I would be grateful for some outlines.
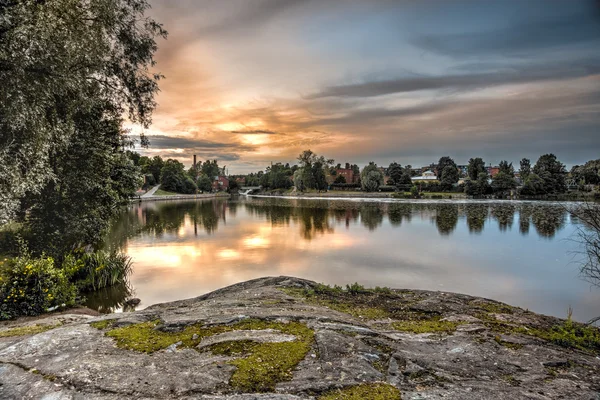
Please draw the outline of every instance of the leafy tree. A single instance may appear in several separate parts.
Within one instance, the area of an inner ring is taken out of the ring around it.
[[[217,176],[222,175],[221,170],[221,169],[218,165],[218,164],[217,160],[208,160],[201,164],[202,165],[200,169],[202,174],[206,175],[212,179]]]
[[[197,184],[198,189],[202,191],[203,192],[211,192],[212,190],[212,180],[206,175],[203,174],[198,177]]]
[[[499,172],[493,177],[492,184],[492,188],[494,192],[504,192],[509,191],[517,187],[517,183],[514,177],[514,169],[512,163],[508,163],[508,162],[504,160],[499,163]]]
[[[480,158],[472,158],[469,160],[468,167],[468,175],[471,180],[474,181],[478,179],[480,173],[486,173],[487,175],[487,170],[486,170],[484,161]]]
[[[342,175],[338,175],[334,181],[334,183],[347,183],[346,178]]]
[[[545,194],[544,184],[544,180],[534,173],[529,173],[526,180],[524,182],[523,186],[520,191],[520,194],[525,195],[538,195]]]
[[[565,180],[567,172],[564,164],[557,160],[556,156],[553,154],[545,154],[540,157],[533,168],[532,171],[544,181],[544,190],[546,194],[551,193],[563,193],[567,190]]]
[[[591,160],[587,162],[582,166],[577,165],[573,167],[570,173],[572,179],[579,183],[584,184],[591,184],[595,185],[600,184],[600,159],[596,160]]]
[[[529,176],[531,172],[531,164],[529,159],[525,158],[523,158],[520,162],[520,168],[519,172],[520,178],[523,183],[526,181]]]
[[[154,95],[158,89],[157,81],[162,77],[149,69],[154,65],[153,55],[157,48],[155,38],[167,35],[160,25],[144,14],[149,7],[147,0],[97,0],[84,2],[69,0],[48,0],[44,1],[1,1],[0,6],[0,82],[9,84],[0,84],[0,205],[0,225],[14,217],[25,195],[39,194],[53,177],[53,154],[64,152],[76,135],[81,139],[82,132],[76,126],[83,115],[98,118],[94,110],[98,107],[109,109],[109,115],[120,124],[122,114],[127,113],[130,120],[148,126],[155,106]],[[146,139],[142,135],[142,145],[146,145]]]
[[[327,190],[328,185],[324,171],[324,167],[321,161],[316,161],[312,167],[312,174],[314,179],[315,187],[318,191]]]
[[[184,165],[179,161],[172,159],[168,159],[165,163],[161,171],[161,188],[165,190],[179,193],[190,194],[194,193],[197,187],[193,181],[187,174],[184,169]]]
[[[443,173],[444,169],[448,166],[450,166],[456,169],[457,169],[457,166],[453,159],[447,156],[444,156],[439,159],[437,167],[437,173],[436,171],[437,178],[441,181],[443,177]],[[458,182],[458,173],[457,176],[456,181],[451,183],[455,183]]]
[[[488,181],[488,176],[487,172],[481,172],[476,180],[468,180],[465,185],[465,193],[472,196],[482,196],[491,193],[491,187]]]
[[[395,162],[393,162],[389,165],[388,169],[388,173],[392,182],[389,182],[389,183],[397,185],[401,183],[404,173],[404,171],[401,165]]]
[[[361,184],[364,191],[370,192],[377,191],[383,183],[384,179],[383,173],[382,173],[374,162],[370,162],[361,172]]]
[[[296,171],[295,171],[293,176],[294,184],[294,185],[298,191],[304,191],[306,190],[306,186],[303,179],[304,175],[304,168],[301,168]]]
[[[162,158],[158,155],[150,159],[149,159],[147,163],[142,164],[142,173],[149,173],[153,175],[155,182],[160,182],[160,175],[163,165],[164,167],[164,162]]]
[[[49,161],[49,171],[53,177],[44,184],[39,193],[32,193],[23,204],[30,211],[26,224],[31,232],[36,232],[29,239],[30,248],[37,254],[44,252],[60,260],[63,254],[77,247],[99,244],[112,216],[119,207],[126,204],[137,188],[142,186],[140,172],[123,150],[123,141],[120,117],[114,114],[120,111],[104,101],[86,112],[78,112],[74,117],[74,131],[68,143],[55,149]]]
[[[442,171],[440,184],[444,190],[450,190],[453,186],[459,180],[459,176],[458,167],[450,165],[446,165]]]

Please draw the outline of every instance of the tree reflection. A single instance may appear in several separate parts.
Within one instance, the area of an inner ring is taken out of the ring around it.
[[[515,208],[516,208],[514,204],[506,203],[508,204],[500,204],[491,206],[491,216],[497,220],[500,231],[505,231],[512,227],[514,219],[515,212]]]
[[[360,209],[360,216],[362,224],[370,230],[368,231],[373,231],[382,224],[384,214],[382,209],[380,205],[363,205]]]
[[[459,212],[457,204],[443,204],[437,206],[435,218],[435,223],[440,234],[445,236],[451,234],[454,230],[458,222],[458,216]]]
[[[558,207],[545,209],[534,208],[531,218],[534,226],[538,235],[547,238],[553,238],[555,235],[557,230],[561,229],[565,223],[565,217],[566,211]]]
[[[129,284],[121,284],[109,287],[108,287],[92,292],[84,294],[85,298],[84,305],[89,308],[97,311],[101,313],[112,313],[122,308],[126,300],[132,296],[132,290]]]
[[[470,233],[480,233],[483,231],[486,219],[487,219],[489,209],[489,205],[481,204],[468,204],[465,208],[466,220],[468,228]]]
[[[400,203],[393,203],[388,206],[388,217],[390,222],[392,226],[400,226],[405,219],[410,222],[412,214],[412,210],[413,206],[412,204]]]

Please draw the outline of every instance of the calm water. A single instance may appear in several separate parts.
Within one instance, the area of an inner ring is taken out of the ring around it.
[[[215,199],[193,202],[154,202],[131,206],[115,223],[108,242],[109,246],[119,248],[131,256],[135,264],[130,286],[135,296],[142,299],[141,308],[157,303],[193,297],[230,284],[262,276],[291,275],[331,284],[344,284],[357,281],[367,286],[383,286],[460,292],[499,300],[545,314],[565,317],[569,306],[573,307],[576,320],[587,320],[600,314],[600,291],[579,277],[577,265],[571,261],[579,245],[569,240],[579,225],[569,217],[561,205],[541,202],[367,202],[340,200],[309,200],[257,198]],[[123,299],[129,295],[126,288],[114,288],[89,297],[89,304],[104,311],[118,310]]]

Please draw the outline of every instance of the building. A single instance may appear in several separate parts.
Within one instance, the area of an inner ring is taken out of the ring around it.
[[[245,185],[246,181],[246,178],[244,177],[238,177],[235,179],[236,181],[240,186]]]
[[[223,176],[218,176],[216,177],[215,177],[212,183],[213,192],[214,191],[224,191],[228,189],[229,187],[229,180],[227,177]]]
[[[433,171],[429,170],[426,170],[422,175],[413,177],[411,178],[412,182],[430,182],[437,181],[438,179],[436,175]]]
[[[340,168],[336,169],[336,175],[334,179],[338,176],[342,176],[346,179],[346,183],[356,183],[357,180],[358,182],[358,176],[355,176],[354,171],[350,168]]]
[[[488,173],[489,176],[493,178],[496,174],[498,174],[500,170],[498,166],[493,166],[489,165],[491,166],[486,167],[486,169]]]

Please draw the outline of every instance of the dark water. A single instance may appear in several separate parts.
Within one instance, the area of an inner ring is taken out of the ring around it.
[[[425,202],[395,201],[367,202],[340,200],[308,200],[261,198],[241,198],[236,200],[216,199],[192,202],[171,201],[146,203],[129,207],[113,226],[108,245],[123,250],[133,258],[134,270],[130,285],[134,295],[142,299],[141,308],[157,303],[193,297],[230,284],[262,276],[291,275],[331,284],[344,284],[357,281],[367,286],[382,286],[459,292],[496,299],[541,313],[565,317],[569,306],[573,307],[575,320],[587,320],[600,314],[600,291],[580,277],[573,253],[579,246],[571,240],[579,224],[570,218],[563,205],[543,202]],[[115,288],[90,297],[89,304],[104,311],[117,310],[129,293],[127,288]]]

